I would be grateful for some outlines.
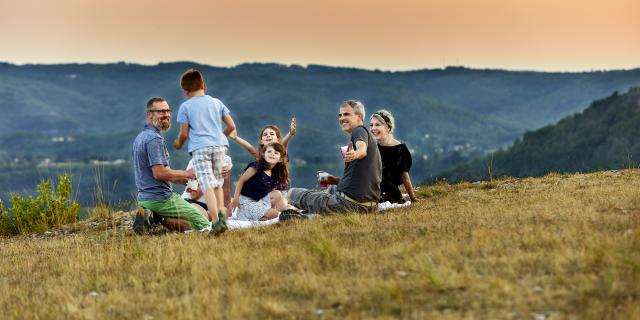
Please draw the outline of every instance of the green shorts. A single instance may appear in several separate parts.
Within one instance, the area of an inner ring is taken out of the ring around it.
[[[189,203],[174,192],[169,198],[162,200],[146,200],[137,202],[139,205],[156,213],[162,216],[167,217],[181,219],[188,221],[191,225],[191,228],[195,230],[200,230],[209,227],[210,223],[200,212]]]

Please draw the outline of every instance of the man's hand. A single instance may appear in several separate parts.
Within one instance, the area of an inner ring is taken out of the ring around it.
[[[367,143],[363,141],[359,140],[357,141],[356,142],[357,150],[354,150],[353,143],[351,142],[349,143],[347,152],[345,154],[343,158],[345,163],[348,163],[357,160],[365,158],[367,155]]]
[[[346,154],[345,152],[343,159],[345,163],[348,163],[358,159],[357,156],[357,152],[354,150],[352,141],[351,143],[350,141],[348,147]]]
[[[161,181],[171,182],[177,184],[186,185],[188,179],[195,179],[195,172],[192,168],[186,171],[180,170],[174,170],[167,166],[161,164],[157,164],[152,166],[152,173],[154,178]]]
[[[196,179],[195,171],[192,167],[191,169],[185,170],[186,178],[187,179]]]
[[[328,177],[327,175],[327,180],[326,180],[328,185],[337,185],[339,183],[340,179],[340,177],[336,177],[336,176],[329,175]]]
[[[184,177],[178,178],[172,181],[173,183],[182,185],[186,185],[189,179],[196,179],[195,173],[194,169],[190,169],[182,172],[184,172]]]

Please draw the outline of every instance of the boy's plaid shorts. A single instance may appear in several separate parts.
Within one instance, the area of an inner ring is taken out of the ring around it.
[[[198,182],[203,191],[209,188],[215,188],[222,187],[224,180],[221,173],[224,163],[224,157],[227,151],[227,146],[218,146],[216,147],[207,147],[196,150],[193,153],[193,162]]]

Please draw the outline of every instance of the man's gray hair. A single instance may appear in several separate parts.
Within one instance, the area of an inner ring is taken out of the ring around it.
[[[351,106],[354,112],[354,114],[360,115],[364,121],[365,117],[365,108],[362,102],[361,102],[357,100],[346,100],[340,105],[342,106],[347,105]]]

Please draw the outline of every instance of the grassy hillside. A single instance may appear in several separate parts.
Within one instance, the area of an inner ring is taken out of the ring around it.
[[[517,176],[538,176],[551,172],[587,172],[600,170],[638,167],[640,156],[640,140],[637,132],[640,125],[640,87],[636,87],[623,94],[615,93],[604,99],[595,101],[584,111],[566,118],[555,124],[527,133],[506,150],[499,151],[460,167],[444,176],[451,181],[489,179],[489,166],[494,177],[502,175]]]
[[[431,318],[638,319],[640,313],[640,170],[619,171],[571,175],[552,174],[541,178],[509,179],[475,184],[439,185],[420,188],[420,202],[410,207],[374,215],[341,215],[256,229],[229,232],[217,238],[196,234],[169,234],[139,237],[122,228],[90,229],[87,223],[68,228],[65,235],[39,235],[0,239],[0,308],[5,318],[91,319],[95,318],[188,319],[215,318]]]

